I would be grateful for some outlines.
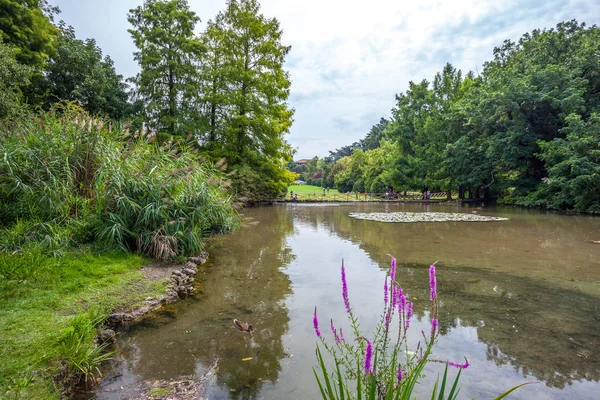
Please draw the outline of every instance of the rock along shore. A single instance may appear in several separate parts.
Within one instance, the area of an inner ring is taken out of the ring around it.
[[[157,297],[150,297],[146,299],[143,305],[126,312],[114,312],[109,315],[105,323],[106,328],[101,331],[97,338],[97,342],[113,341],[116,335],[114,330],[124,326],[132,325],[140,321],[163,306],[174,303],[189,296],[194,293],[194,288],[193,283],[198,271],[198,266],[204,264],[208,258],[208,254],[204,253],[197,257],[190,257],[185,264],[172,267],[164,267],[156,266],[144,267],[143,271],[147,279],[159,279],[168,276],[169,284],[164,294]]]

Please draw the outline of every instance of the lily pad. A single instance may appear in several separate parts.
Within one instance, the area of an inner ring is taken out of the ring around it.
[[[358,219],[382,222],[412,223],[419,222],[480,222],[505,221],[509,218],[495,217],[476,214],[456,213],[430,212],[413,213],[411,212],[393,212],[387,213],[373,212],[371,213],[350,213],[349,216]]]

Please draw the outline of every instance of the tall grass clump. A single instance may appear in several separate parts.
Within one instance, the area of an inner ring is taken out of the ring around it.
[[[314,374],[323,399],[408,400],[415,397],[412,392],[423,376],[423,370],[428,363],[440,363],[445,365],[442,380],[437,380],[432,389],[431,400],[457,399],[459,391],[459,381],[462,370],[470,367],[467,359],[459,363],[454,361],[431,359],[432,351],[439,334],[437,281],[435,264],[431,265],[429,271],[430,299],[430,330],[420,332],[421,339],[415,348],[409,347],[407,339],[413,313],[413,304],[409,295],[400,285],[396,279],[396,260],[392,256],[389,276],[386,276],[383,289],[384,307],[380,320],[373,334],[369,335],[360,331],[358,318],[350,303],[345,267],[343,261],[341,269],[342,296],[352,331],[345,337],[342,328],[336,328],[332,319],[329,325],[334,343],[329,343],[321,331],[316,306],[313,316],[313,325],[321,346],[317,345],[316,351],[320,374],[314,369]],[[331,356],[334,363],[333,367],[327,367],[321,348],[325,349]],[[459,370],[454,379],[450,381],[449,368],[455,368]],[[524,384],[512,388],[495,399],[501,399]]]
[[[58,341],[59,357],[61,358],[63,370],[59,378],[69,382],[63,382],[63,386],[68,387],[65,383],[73,385],[87,384],[91,382],[96,375],[102,376],[99,367],[101,363],[111,358],[115,352],[105,352],[110,343],[105,343],[97,344],[94,339],[97,333],[97,327],[103,322],[104,318],[92,310],[92,311],[75,316],[69,322],[68,326],[63,329]]]
[[[15,253],[28,250],[30,246],[36,246],[56,257],[66,248],[92,243],[102,249],[121,249],[140,252],[159,259],[169,259],[198,252],[202,247],[204,236],[231,230],[236,224],[235,210],[225,190],[226,182],[218,169],[201,161],[184,141],[158,144],[152,134],[141,132],[130,133],[126,127],[101,119],[91,117],[74,105],[68,104],[63,109],[29,117],[15,124],[0,125],[0,251]]]

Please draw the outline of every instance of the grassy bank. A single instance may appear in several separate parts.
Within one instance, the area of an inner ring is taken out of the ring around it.
[[[71,103],[62,108],[0,124],[0,208],[0,398],[44,399],[55,398],[75,385],[90,381],[98,364],[106,357],[103,346],[94,345],[97,327],[112,309],[133,305],[164,291],[166,283],[148,282],[140,272],[140,267],[151,259],[170,260],[201,254],[206,236],[232,231],[239,222],[227,188],[228,182],[219,168],[202,160],[197,154],[192,138],[180,138],[159,142],[153,132],[131,132],[120,124],[90,116]]]
[[[316,192],[317,195],[322,194],[323,188],[321,187],[309,185],[291,185],[288,189],[288,193],[292,192],[300,194],[312,194]],[[330,188],[328,192],[327,193],[331,195],[335,194],[339,194],[339,192],[335,189]]]
[[[29,265],[31,273],[21,279],[0,279],[0,398],[15,399],[50,399],[59,397],[59,389],[53,381],[59,372],[60,360],[95,356],[90,346],[93,335],[83,338],[89,343],[81,343],[77,352],[65,341],[75,325],[89,316],[90,320],[105,316],[113,309],[134,304],[141,304],[146,297],[161,294],[166,286],[166,282],[152,282],[144,279],[140,269],[149,259],[123,252],[112,252],[96,256],[88,250],[69,251],[63,258],[51,258],[33,253],[12,255],[0,254],[0,275],[17,266]],[[90,348],[90,354],[82,354],[81,348]]]

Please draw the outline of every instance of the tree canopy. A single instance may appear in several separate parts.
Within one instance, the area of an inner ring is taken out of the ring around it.
[[[108,56],[103,57],[102,51],[93,39],[83,41],[76,38],[74,30],[70,28],[64,30],[58,41],[56,54],[49,60],[45,74],[47,97],[46,104],[50,105],[57,100],[76,101],[85,109],[92,114],[96,114],[118,120],[127,117],[131,114],[132,105],[128,102],[128,86],[123,82],[123,77],[115,72],[112,59]]]
[[[560,22],[555,28],[525,33],[518,42],[506,41],[494,50],[492,60],[485,63],[481,75],[461,72],[449,63],[429,81],[409,82],[407,91],[396,95],[396,103],[389,121],[383,119],[373,127],[363,140],[330,152],[332,177],[324,177],[323,182],[333,180],[340,190],[367,190],[387,184],[399,190],[421,190],[428,188],[438,191],[458,192],[460,197],[498,197],[504,202],[569,210],[597,212],[600,200],[597,149],[598,116],[600,106],[600,28],[573,21]],[[388,149],[385,160],[372,139],[384,136],[393,143],[394,151]],[[374,164],[370,160],[378,158],[379,162]]]
[[[10,45],[14,48],[16,59],[21,63],[41,70],[50,56],[54,54],[59,33],[59,29],[53,24],[53,16],[59,12],[58,8],[49,6],[47,0],[1,0],[0,5],[0,36],[2,41]]]
[[[198,120],[196,108],[198,64],[201,54],[202,46],[194,31],[196,24],[201,20],[189,7],[187,0],[145,0],[143,5],[131,10],[128,15],[128,20],[133,27],[129,31],[138,50],[133,56],[142,70],[131,80],[136,84],[135,94],[144,103],[143,114],[145,124],[158,132],[173,135],[186,135],[192,131]]]

